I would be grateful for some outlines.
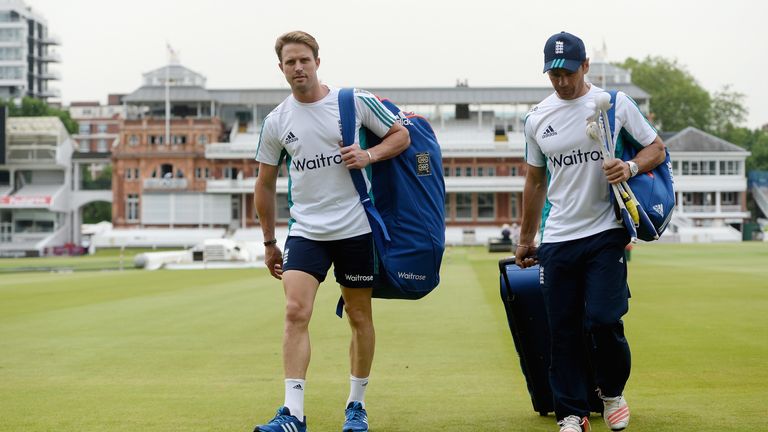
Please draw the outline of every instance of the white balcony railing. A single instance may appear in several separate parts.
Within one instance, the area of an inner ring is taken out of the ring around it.
[[[450,193],[459,192],[522,192],[525,180],[525,177],[519,176],[512,176],[508,177],[445,177],[446,192]],[[252,193],[254,189],[256,179],[252,177],[243,179],[211,179],[206,181],[206,191],[210,193]],[[277,180],[276,189],[278,193],[286,193],[288,189],[288,179],[280,176]]]
[[[206,191],[210,193],[236,193],[251,192],[254,190],[255,182],[255,178],[248,178],[246,179],[223,179],[207,180],[206,185]]]
[[[61,80],[61,74],[57,71],[46,71],[46,72],[39,74],[38,77],[45,80]]]
[[[682,209],[687,213],[713,213],[717,211],[717,207],[714,205],[683,205]]]
[[[38,94],[42,97],[57,98],[58,98],[62,95],[59,89],[53,88],[49,88],[47,89],[42,91]]]
[[[450,193],[471,192],[522,192],[525,180],[524,176],[508,176],[506,177],[498,176],[492,177],[445,177],[446,192]]]
[[[61,45],[61,39],[56,35],[50,35],[50,34],[40,39],[40,43],[47,45]]]
[[[679,207],[683,212],[688,213],[740,213],[745,212],[740,205],[720,205],[719,207],[715,205],[685,205]]]
[[[63,60],[60,54],[56,52],[48,52],[40,56],[40,60],[44,62],[54,62],[59,63]]]
[[[675,190],[678,192],[698,192],[721,191],[743,191],[747,190],[747,179],[743,176],[675,176]]]
[[[745,210],[739,205],[678,205],[675,210],[675,215],[684,218],[691,220],[699,220],[720,219],[737,221],[737,220],[750,218],[751,213]]]
[[[186,189],[188,185],[187,179],[183,178],[172,178],[168,179],[164,178],[159,179],[153,178],[143,180],[143,188],[146,190],[150,189],[161,190],[171,190]]]
[[[724,213],[738,213],[743,211],[740,205],[721,205],[720,211]]]
[[[9,162],[25,164],[55,163],[57,160],[57,152],[58,148],[56,146],[42,145],[9,145],[7,149],[7,157]]]
[[[243,179],[209,179],[206,183],[206,191],[209,193],[253,193],[256,180],[255,176]],[[287,193],[288,189],[288,179],[284,177],[277,178],[276,187],[276,191],[279,193]]]
[[[256,140],[251,143],[215,143],[207,145],[205,149],[205,157],[208,159],[253,159],[256,153],[258,141]]]

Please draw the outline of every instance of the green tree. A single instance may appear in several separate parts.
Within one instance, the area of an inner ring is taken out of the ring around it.
[[[748,150],[752,154],[747,158],[746,165],[747,171],[758,170],[768,171],[768,131],[760,129],[751,130],[745,127],[729,127],[719,136],[724,139]]]
[[[744,103],[745,94],[734,91],[728,84],[711,95],[696,82],[694,77],[675,61],[659,57],[647,57],[643,60],[627,59],[618,66],[632,71],[632,82],[650,94],[650,107],[654,120],[661,129],[668,131],[679,131],[688,126],[692,126],[715,135],[750,151],[751,155],[746,162],[747,170],[768,170],[768,131],[759,129],[751,130],[743,126],[748,113]]]
[[[693,126],[702,130],[709,130],[713,102],[709,93],[697,83],[693,76],[674,60],[670,60],[662,57],[649,57],[642,60],[628,58],[619,66],[632,72],[632,82],[650,94],[650,108],[655,123],[662,129],[668,131],[678,131],[689,126]]]
[[[94,224],[103,221],[111,221],[112,211],[112,205],[108,202],[98,201],[96,202],[92,202],[83,206],[82,215],[82,223],[87,224]]]
[[[755,139],[750,150],[752,154],[750,156],[747,160],[747,170],[755,170],[768,171],[768,133],[759,129],[755,130]]]
[[[105,165],[94,179],[91,173],[91,167],[86,165],[81,165],[81,183],[80,187],[84,190],[107,190],[111,189],[112,177],[112,165]]]
[[[746,120],[748,112],[744,105],[744,101],[745,95],[731,90],[730,85],[726,85],[712,96],[711,115],[711,123],[708,130],[716,135],[721,136],[730,130],[744,123]]]
[[[48,106],[44,101],[29,97],[24,97],[19,107],[11,101],[0,101],[0,106],[4,106],[8,108],[8,113],[9,117],[30,117],[53,116],[59,117],[67,130],[70,134],[74,134],[78,132],[78,123],[72,119],[68,111]]]

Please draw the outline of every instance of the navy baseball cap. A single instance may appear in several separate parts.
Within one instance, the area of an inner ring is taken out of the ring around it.
[[[544,57],[545,61],[543,73],[551,69],[555,69],[559,68],[566,69],[575,73],[586,59],[586,51],[583,41],[575,35],[566,32],[562,32],[557,34],[552,35],[547,41],[544,48]]]

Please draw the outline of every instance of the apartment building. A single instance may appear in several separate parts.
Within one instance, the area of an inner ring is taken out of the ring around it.
[[[59,90],[49,84],[60,79],[59,73],[51,66],[62,61],[55,49],[60,43],[59,39],[49,33],[46,20],[22,0],[0,0],[0,99],[11,100],[19,100],[25,96],[37,98],[47,102],[52,102],[60,97]]]

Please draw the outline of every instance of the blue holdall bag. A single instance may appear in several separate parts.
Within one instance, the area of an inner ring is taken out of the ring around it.
[[[445,245],[445,192],[441,151],[434,132],[426,119],[401,110],[389,100],[383,99],[382,103],[409,132],[411,144],[405,151],[393,158],[376,162],[363,170],[350,170],[353,182],[365,209],[372,230],[376,254],[376,275],[373,290],[373,297],[395,299],[420,299],[439,285],[440,277],[439,273]],[[354,89],[346,88],[339,92],[339,106],[344,146],[353,145],[355,136],[355,112]],[[360,132],[360,147],[364,149],[377,145],[381,139],[363,127]],[[369,176],[371,187],[369,195],[363,172]]]
[[[657,240],[665,230],[672,216],[675,206],[675,195],[672,165],[668,151],[665,147],[665,161],[652,170],[647,172],[638,174],[627,181],[638,202],[650,220],[652,226],[641,223],[637,230],[638,238],[645,241]],[[632,138],[623,128],[619,131],[615,132],[615,109],[617,90],[609,90],[611,106],[607,113],[611,133],[615,138],[615,157],[620,158],[625,161],[631,160],[643,147]]]

